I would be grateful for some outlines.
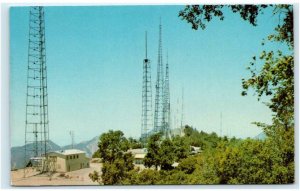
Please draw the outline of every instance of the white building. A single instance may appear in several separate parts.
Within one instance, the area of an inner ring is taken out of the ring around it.
[[[91,160],[87,157],[86,156],[85,152],[80,150],[74,149],[67,149],[69,150],[65,150],[49,152],[48,155],[49,161],[53,162],[52,163],[50,168],[54,169],[53,170],[53,171],[62,172],[67,172],[77,170],[84,168],[88,168],[89,166],[89,160]]]
[[[133,153],[132,154],[134,158],[134,164],[138,165],[143,164],[144,164],[144,159],[147,153],[147,149],[145,148],[141,148],[143,149],[129,149],[127,152]]]

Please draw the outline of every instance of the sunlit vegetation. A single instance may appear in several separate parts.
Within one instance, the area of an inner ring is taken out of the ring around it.
[[[286,184],[294,182],[294,63],[293,16],[293,7],[289,5],[202,5],[187,6],[179,13],[179,17],[191,24],[193,29],[205,29],[206,25],[215,17],[221,20],[225,19],[223,12],[226,8],[239,15],[246,21],[255,27],[257,23],[258,15],[262,14],[265,9],[273,9],[274,16],[279,16],[278,26],[262,41],[262,47],[267,43],[285,43],[289,51],[281,51],[265,50],[258,56],[253,56],[248,68],[250,77],[242,80],[242,96],[246,96],[250,89],[254,91],[259,101],[265,96],[271,99],[266,105],[274,112],[272,124],[265,124],[261,122],[254,122],[266,133],[266,139],[261,140],[220,137],[215,133],[200,132],[189,126],[185,126],[185,136],[168,139],[163,139],[159,134],[155,134],[150,137],[147,143],[148,152],[145,159],[146,170],[133,169],[132,156],[123,152],[128,148],[129,142],[137,147],[141,145],[137,142],[128,141],[120,131],[111,131],[101,135],[99,142],[99,150],[97,154],[104,160],[104,166],[101,177],[95,173],[91,175],[92,179],[104,184],[233,184]],[[190,151],[190,146],[200,146],[202,152],[192,155]],[[180,164],[176,167],[171,166],[175,162]]]

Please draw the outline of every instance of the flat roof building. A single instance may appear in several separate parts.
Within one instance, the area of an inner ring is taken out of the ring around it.
[[[143,148],[139,149],[129,149],[127,152],[133,153],[132,154],[134,158],[134,164],[138,165],[140,164],[144,164],[144,159],[147,153],[147,149],[146,148]]]
[[[50,152],[48,153],[49,161],[53,162],[52,163],[50,169],[51,167],[52,171],[63,172],[67,172],[77,170],[84,168],[88,168],[89,166],[89,160],[91,160],[87,157],[86,156],[85,152],[80,150],[74,149],[69,149],[67,150],[56,151]]]

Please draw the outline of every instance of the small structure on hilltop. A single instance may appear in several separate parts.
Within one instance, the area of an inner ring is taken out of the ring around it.
[[[175,137],[176,136],[184,137],[183,136],[185,135],[184,131],[184,127],[178,127],[180,128],[175,128],[171,130],[171,135]]]
[[[75,149],[70,149],[68,150],[54,151],[48,153],[49,161],[51,161],[51,165],[50,163],[49,166],[51,169],[51,171],[63,172],[67,172],[77,170],[84,168],[88,168],[90,159],[87,156],[86,158],[86,153],[83,151]]]
[[[202,152],[201,147],[190,146],[191,152],[192,155],[197,154]]]
[[[147,149],[146,148],[143,148],[139,149],[130,149],[126,152],[131,153],[132,153],[132,154],[134,158],[134,162],[132,162],[136,165],[143,165],[144,163],[144,159],[147,153]]]

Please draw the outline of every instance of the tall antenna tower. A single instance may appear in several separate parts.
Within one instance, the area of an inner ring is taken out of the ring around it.
[[[182,103],[181,107],[182,105],[181,112],[181,122],[180,127],[181,131],[181,135],[183,135],[183,131],[184,127],[183,127],[184,113],[184,89],[182,86]]]
[[[48,147],[49,135],[48,104],[47,81],[46,53],[45,44],[45,31],[44,8],[39,6],[30,8],[29,21],[29,36],[28,55],[27,78],[26,110],[25,133],[25,165],[29,164],[28,158],[35,157],[45,157],[44,164],[41,164],[43,172],[47,170],[47,164],[46,166]]]
[[[145,34],[145,58],[143,62],[143,79],[142,98],[142,115],[141,134],[141,140],[146,141],[148,134],[149,129],[153,127],[153,122],[152,103],[152,93],[151,74],[151,66],[150,61],[147,57],[147,31]]]
[[[170,121],[171,123],[170,114],[170,99],[169,82],[169,71],[168,56],[168,52],[167,54],[166,71],[165,79],[164,84],[164,112],[163,110],[164,116],[164,131],[165,137],[169,137],[171,132]]]
[[[157,74],[156,84],[155,89],[156,87],[155,104],[154,123],[154,132],[160,132],[163,130],[164,122],[164,113],[163,109],[164,101],[164,83],[163,70],[162,51],[162,27],[161,22],[160,20],[159,31],[159,40],[158,55]]]

